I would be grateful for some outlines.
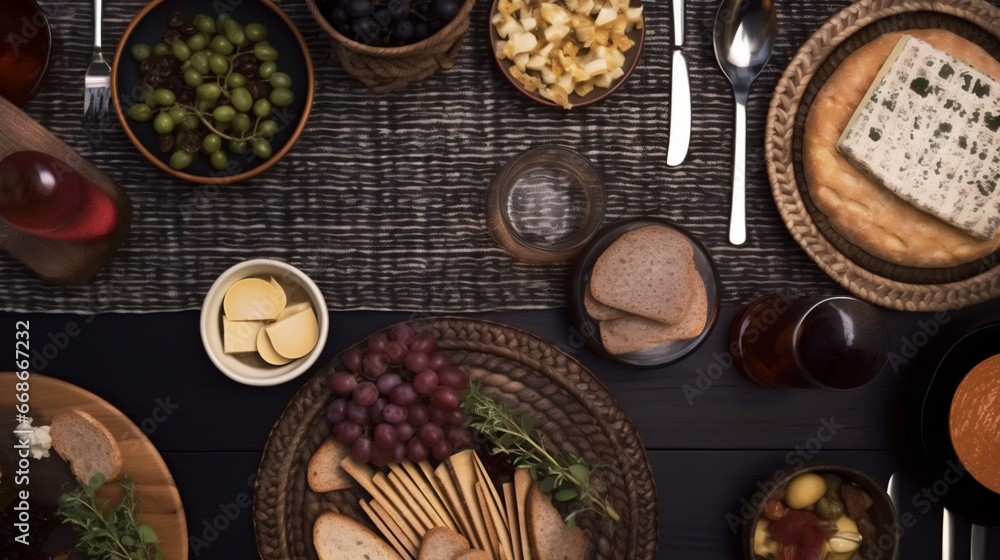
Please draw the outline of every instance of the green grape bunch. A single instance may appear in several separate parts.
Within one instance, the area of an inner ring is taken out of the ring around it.
[[[228,167],[230,154],[242,155],[248,152],[261,159],[269,158],[273,151],[270,140],[279,130],[278,122],[271,118],[276,107],[286,107],[294,102],[291,77],[278,69],[278,50],[267,41],[268,29],[261,23],[249,23],[244,26],[224,12],[216,18],[200,13],[189,21],[177,10],[168,16],[166,30],[160,42],[151,47],[145,44],[133,44],[130,53],[139,63],[143,79],[142,100],[128,108],[128,118],[138,122],[151,122],[158,136],[157,147],[161,153],[170,153],[169,166],[179,171],[189,166],[199,153],[207,155],[212,168],[222,171]]]

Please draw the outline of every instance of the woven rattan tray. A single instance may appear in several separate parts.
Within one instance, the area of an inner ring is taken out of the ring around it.
[[[575,359],[530,333],[495,323],[455,318],[437,318],[411,322],[415,330],[434,333],[440,348],[450,351],[454,362],[470,372],[471,381],[479,384],[484,394],[506,403],[517,413],[531,413],[537,429],[562,450],[607,466],[594,472],[595,485],[607,490],[607,499],[622,517],[612,533],[600,517],[582,518],[579,523],[589,534],[592,545],[590,558],[625,560],[652,560],[656,553],[658,526],[658,511],[654,481],[647,454],[630,419],[610,391]],[[317,494],[305,484],[308,459],[330,433],[324,410],[331,397],[327,379],[340,365],[339,356],[321,370],[298,391],[272,429],[263,453],[255,485],[254,522],[259,553],[264,560],[316,559],[312,543],[312,524],[321,511],[335,510],[367,523],[368,519],[358,506],[361,489]]]
[[[956,267],[923,269],[898,266],[873,257],[837,234],[811,200],[803,173],[801,148],[804,123],[813,99],[840,62],[861,46],[886,32],[920,28],[937,28],[949,30],[983,47],[995,57],[1000,59],[1000,8],[983,0],[951,0],[944,2],[921,0],[861,0],[832,17],[803,45],[786,69],[775,90],[767,119],[765,153],[775,204],[793,237],[827,274],[858,297],[879,305],[902,310],[925,311],[955,309],[1000,296],[1000,253]]]

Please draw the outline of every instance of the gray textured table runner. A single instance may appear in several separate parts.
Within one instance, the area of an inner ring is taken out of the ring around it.
[[[108,266],[91,282],[78,286],[48,285],[7,254],[0,255],[4,284],[0,308],[10,311],[146,312],[197,308],[217,274],[239,261],[260,257],[281,259],[301,268],[320,285],[332,310],[361,309],[449,312],[550,308],[564,305],[569,268],[521,265],[498,250],[485,227],[484,198],[489,181],[503,163],[525,148],[552,143],[575,148],[591,159],[603,175],[608,193],[606,222],[649,215],[668,218],[692,230],[710,249],[720,270],[725,303],[743,303],[769,292],[827,293],[841,290],[803,252],[782,224],[771,197],[763,159],[763,129],[772,89],[800,43],[847,2],[780,2],[780,36],[772,60],[753,88],[749,107],[748,242],[732,247],[726,240],[731,175],[733,102],[728,83],[716,66],[710,39],[717,2],[688,1],[686,53],[694,92],[691,148],[683,166],[666,167],[669,120],[671,15],[668,1],[646,1],[647,38],[638,68],[624,87],[600,104],[568,111],[538,105],[521,96],[502,78],[492,59],[487,34],[488,0],[479,0],[455,67],[388,95],[373,94],[329,59],[330,43],[301,0],[280,3],[306,37],[316,69],[316,100],[302,137],[283,160],[256,178],[228,186],[202,186],[173,179],[142,158],[115,122],[106,130],[84,131],[81,120],[83,75],[91,50],[91,2],[38,0],[53,21],[55,50],[44,91],[22,108],[120,184],[132,198],[136,213],[130,234]],[[103,41],[114,46],[142,2],[106,0]]]

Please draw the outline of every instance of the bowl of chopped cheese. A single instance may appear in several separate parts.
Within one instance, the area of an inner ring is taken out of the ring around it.
[[[502,73],[518,91],[537,102],[566,109],[588,105],[604,99],[623,85],[638,63],[644,40],[643,8],[639,0],[570,0],[564,1],[494,0],[490,16],[490,39],[495,58]]]

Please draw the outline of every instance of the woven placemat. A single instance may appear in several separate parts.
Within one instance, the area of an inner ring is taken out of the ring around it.
[[[901,310],[924,311],[955,309],[1000,296],[1000,268],[997,254],[955,267],[923,269],[904,267],[875,258],[839,235],[811,200],[803,173],[801,148],[804,123],[813,99],[837,65],[858,48],[886,32],[923,28],[940,28],[956,33],[983,47],[995,57],[1000,58],[1000,8],[982,0],[955,0],[945,3],[922,0],[862,0],[846,8],[823,25],[800,49],[785,71],[775,91],[767,120],[765,155],[774,198],[779,211],[793,237],[823,270],[844,287],[859,297],[876,304]]]
[[[507,404],[516,414],[532,414],[536,429],[562,451],[584,457],[592,464],[606,465],[594,471],[591,482],[607,491],[607,500],[622,518],[611,533],[602,517],[584,516],[579,520],[591,543],[589,558],[624,560],[650,560],[655,557],[658,535],[658,508],[654,481],[647,454],[630,419],[610,391],[575,359],[530,333],[496,323],[453,318],[437,318],[411,322],[415,330],[433,333],[440,348],[449,351],[454,362],[470,373],[471,381],[480,384],[483,394]],[[372,526],[357,504],[364,492],[359,489],[317,494],[306,486],[306,469],[311,455],[329,435],[330,427],[324,413],[331,396],[327,378],[340,367],[339,356],[322,369],[297,392],[275,424],[265,447],[255,484],[254,521],[259,553],[264,560],[292,560],[317,558],[312,544],[312,524],[322,511],[339,511]]]

